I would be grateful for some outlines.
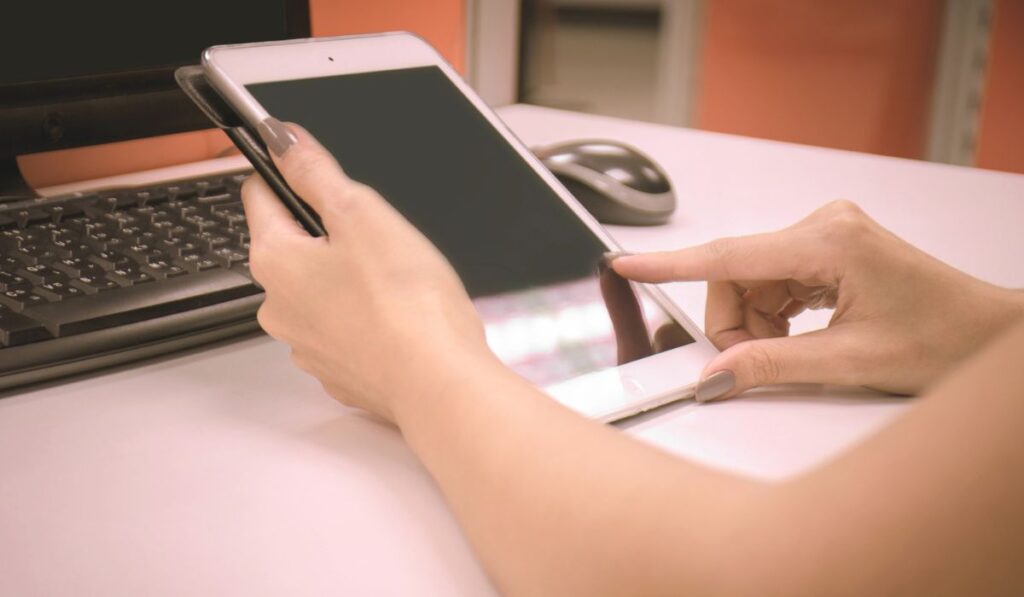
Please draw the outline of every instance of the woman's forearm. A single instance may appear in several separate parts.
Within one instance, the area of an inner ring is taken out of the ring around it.
[[[1024,418],[1024,324],[971,360],[892,425],[841,458],[790,482],[774,485],[756,483],[691,464],[568,411],[494,362],[468,362],[439,395],[405,403],[397,418],[408,441],[437,480],[486,569],[502,590],[510,594],[689,594],[712,595],[772,594],[869,594],[887,591],[932,592],[944,586],[996,591],[1001,587],[1024,589],[1024,578],[1015,572],[1024,520],[1018,506],[1024,498],[1024,453],[1019,440]]]
[[[695,466],[570,412],[494,361],[467,360],[438,396],[406,401],[396,416],[408,442],[433,474],[489,573],[502,590],[512,594],[634,594],[693,589],[709,595],[711,586],[724,589],[732,579],[716,572],[739,549],[744,532],[754,532],[752,523],[770,487]]]

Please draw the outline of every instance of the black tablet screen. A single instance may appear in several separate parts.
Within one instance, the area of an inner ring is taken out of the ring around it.
[[[602,243],[437,67],[421,67],[249,85],[247,89],[275,118],[303,125],[331,151],[351,177],[373,187],[440,248],[460,276],[483,318],[491,347],[507,363],[533,382],[546,385],[646,356],[668,341],[674,346],[694,341],[679,328],[654,334],[671,320],[655,302],[610,272],[600,273],[597,266],[606,249]]]

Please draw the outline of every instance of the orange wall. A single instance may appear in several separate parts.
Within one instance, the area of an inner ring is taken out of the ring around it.
[[[976,157],[976,164],[981,167],[1024,173],[1024,94],[1024,0],[997,0],[994,14],[994,25],[990,42],[989,58]]]
[[[942,7],[943,3],[933,0],[708,0],[696,121],[699,128],[758,137],[908,157],[923,156]]]
[[[463,71],[465,48],[465,0],[309,0],[313,36],[330,36],[398,30],[407,30],[418,34],[440,51],[458,70]]]
[[[30,184],[40,187],[207,159],[230,147],[230,143],[220,131],[197,131],[173,135],[21,156],[18,161],[23,174]],[[464,65],[465,16],[463,0],[310,0],[311,28],[314,37],[398,30],[408,30],[420,35],[433,45],[460,71]]]

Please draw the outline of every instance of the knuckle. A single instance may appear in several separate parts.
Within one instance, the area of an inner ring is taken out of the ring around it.
[[[767,385],[775,383],[780,379],[780,368],[777,359],[773,356],[769,350],[764,347],[756,344],[748,347],[747,352],[746,359],[749,371],[753,382],[757,385]]]
[[[822,232],[826,240],[831,244],[838,244],[842,246],[848,246],[863,240],[865,234],[869,232],[871,221],[857,205],[849,201],[842,200],[831,203],[831,213],[824,225]]]
[[[359,205],[359,198],[356,192],[345,185],[336,191],[324,205],[327,215],[338,217],[344,216],[356,210]]]
[[[829,202],[825,207],[835,214],[841,214],[862,215],[863,211],[855,202],[845,199],[840,199]]]
[[[729,272],[729,265],[735,256],[736,248],[736,242],[731,238],[720,238],[707,243],[706,248],[708,257],[722,269],[726,278],[732,279],[732,275]]]
[[[728,238],[719,238],[709,242],[706,246],[708,254],[715,258],[721,258],[726,257],[732,252],[732,241]]]
[[[305,150],[301,149],[301,145],[294,147],[290,151],[286,153],[286,167],[292,177],[305,180],[314,180],[322,176],[327,166],[329,166],[325,157],[321,152]]]
[[[364,184],[353,181],[346,181],[333,195],[324,207],[330,217],[336,220],[342,220],[346,217],[351,218],[356,217],[375,197],[376,191]]]

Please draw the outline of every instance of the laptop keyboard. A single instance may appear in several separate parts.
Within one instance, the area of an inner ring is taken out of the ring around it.
[[[32,380],[44,379],[46,366],[62,364],[64,372],[81,371],[90,366],[67,367],[68,362],[93,360],[97,366],[129,359],[133,345],[194,334],[204,328],[245,320],[250,330],[260,291],[252,282],[248,270],[249,234],[238,191],[248,172],[237,172],[149,186],[4,203],[0,203],[0,389],[15,383],[3,377],[34,369]],[[203,309],[250,296],[244,308],[226,319],[221,308],[218,317],[180,320],[177,329],[140,328],[133,340],[113,342],[104,331]],[[82,335],[73,351],[66,342],[48,358],[46,345]],[[95,359],[97,355],[121,353],[121,358]],[[19,359],[22,352],[32,358]]]

